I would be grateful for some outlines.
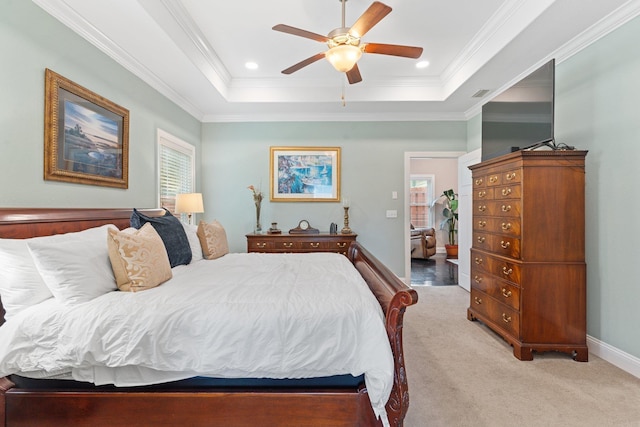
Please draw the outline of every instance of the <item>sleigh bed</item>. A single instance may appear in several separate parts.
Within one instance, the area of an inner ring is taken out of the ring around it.
[[[354,377],[356,381],[304,381],[251,383],[182,381],[135,387],[98,386],[67,380],[40,380],[11,375],[0,379],[0,427],[80,425],[95,426],[130,425],[247,426],[378,426],[384,423],[374,415],[369,395],[362,377]],[[408,387],[403,355],[402,326],[405,308],[417,302],[417,293],[405,285],[363,247],[354,242],[349,249],[348,258],[381,306],[393,360],[393,376],[390,396],[385,406],[389,425],[401,427],[409,405]],[[0,239],[23,239],[79,231],[110,224],[122,229],[129,227],[131,209],[34,209],[0,208]],[[165,212],[159,208],[140,211],[150,217],[161,217]],[[4,323],[4,310],[0,302],[0,326]]]

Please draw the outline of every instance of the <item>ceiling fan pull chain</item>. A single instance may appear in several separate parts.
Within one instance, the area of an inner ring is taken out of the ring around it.
[[[342,106],[345,107],[346,107],[345,90],[345,86],[344,79],[342,79],[342,96],[341,94]]]

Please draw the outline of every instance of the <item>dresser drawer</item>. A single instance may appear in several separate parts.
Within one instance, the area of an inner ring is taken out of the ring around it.
[[[478,176],[473,178],[473,186],[474,190],[476,189],[485,188],[486,186],[486,177],[484,176]]]
[[[274,242],[273,241],[274,249],[277,251],[297,251],[302,249],[301,244],[302,242],[295,241],[291,240],[278,240]]]
[[[492,322],[499,328],[503,330],[512,336],[519,337],[520,327],[520,317],[519,312],[510,307],[499,302],[487,294],[477,289],[471,288],[471,307]]]
[[[474,232],[472,240],[472,247],[488,251],[491,251],[493,247],[493,235],[487,233],[481,232]]]
[[[329,250],[328,242],[324,241],[315,241],[312,240],[308,241],[302,241],[298,242],[298,248],[303,251],[318,251]]]
[[[347,251],[350,245],[351,241],[336,241],[334,242],[330,242],[329,245],[328,250],[341,253],[346,254]]]
[[[473,200],[473,212],[477,215],[479,215],[509,217],[520,217],[521,213],[521,200],[486,201],[480,200]]]
[[[487,232],[474,232],[473,235],[472,246],[475,248],[480,249],[503,256],[516,259],[520,259],[520,238],[508,237],[501,235],[490,234]]]
[[[505,172],[504,171],[502,175],[501,182],[504,184],[511,184],[520,183],[522,179],[522,169],[513,169],[515,170],[510,170]]]
[[[482,188],[480,189],[474,190],[473,195],[473,200],[493,200],[494,198],[494,188]]]
[[[517,184],[496,188],[494,190],[495,199],[499,200],[506,199],[520,199],[521,195],[521,185]]]
[[[496,233],[512,237],[519,237],[521,231],[520,222],[520,218],[511,218],[489,217],[475,216],[473,222],[473,230],[479,232]]]
[[[520,288],[514,285],[496,278],[492,275],[483,271],[472,268],[471,275],[471,284],[473,288],[480,290],[502,303],[507,305],[516,310],[519,310],[520,306]]]
[[[516,284],[521,284],[521,267],[518,263],[506,261],[501,258],[491,256],[472,248],[471,251],[471,262],[472,270],[485,272],[497,278],[507,280]]]
[[[269,241],[254,240],[250,240],[252,241],[248,241],[248,252],[267,252],[275,250],[273,242]]]

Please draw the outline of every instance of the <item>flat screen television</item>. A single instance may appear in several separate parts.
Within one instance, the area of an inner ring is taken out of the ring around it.
[[[491,100],[482,107],[482,161],[522,149],[543,145],[554,146],[554,102],[555,80],[555,58],[548,62]]]

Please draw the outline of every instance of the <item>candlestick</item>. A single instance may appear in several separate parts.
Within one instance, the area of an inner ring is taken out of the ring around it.
[[[348,212],[349,208],[348,206],[344,206],[344,226],[341,231],[342,234],[351,234],[352,232],[350,228],[349,227],[349,217]]]

